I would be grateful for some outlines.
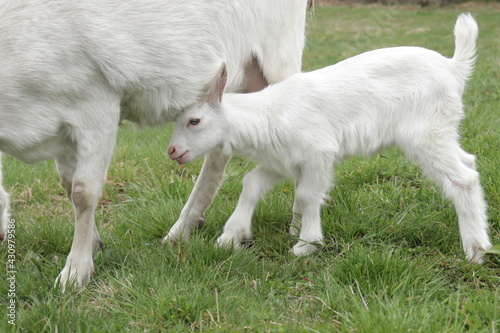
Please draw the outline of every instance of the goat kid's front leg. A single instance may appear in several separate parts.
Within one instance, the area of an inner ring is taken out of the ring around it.
[[[278,182],[284,178],[283,177],[259,165],[245,176],[243,182],[243,189],[239,199],[235,210],[225,225],[223,234],[218,238],[217,242],[218,246],[225,247],[229,247],[232,245],[235,249],[240,248],[242,240],[251,238],[251,220],[256,205],[262,196]]]
[[[230,158],[231,157],[220,152],[214,152],[206,155],[201,172],[192,192],[177,221],[171,228],[168,234],[162,239],[162,243],[175,242],[179,240],[188,240],[194,227],[202,227],[205,222],[204,213],[212,201],[220,186],[224,178],[225,172],[225,168]]]
[[[4,189],[2,185],[2,168],[1,159],[2,155],[0,151],[0,243],[6,238],[7,234],[7,229],[9,217],[9,195]]]

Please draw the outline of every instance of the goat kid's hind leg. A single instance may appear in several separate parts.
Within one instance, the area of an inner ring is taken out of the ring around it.
[[[300,231],[302,223],[302,215],[303,213],[299,204],[296,198],[295,198],[292,210],[292,220],[290,225],[289,232],[292,236],[299,236]],[[297,188],[297,181],[295,184],[295,188]]]
[[[460,232],[464,251],[468,260],[472,262],[482,262],[482,256],[491,246],[488,234],[488,226],[486,212],[487,208],[480,182],[480,177],[475,168],[475,156],[464,152],[457,142],[451,144],[442,139],[442,142],[434,143],[432,147],[424,147],[418,151],[421,153],[416,158],[426,174],[442,188],[443,194],[453,202],[458,216]]]
[[[234,212],[224,226],[224,233],[217,239],[217,244],[222,247],[228,247],[232,245],[235,248],[240,248],[242,240],[251,238],[251,226],[252,216],[256,205],[262,196],[278,182],[284,178],[280,175],[261,166],[258,166],[250,172],[244,177],[243,184],[243,189]]]
[[[55,284],[60,284],[63,291],[68,287],[73,286],[77,288],[83,288],[89,281],[94,269],[93,260],[93,248],[96,230],[94,220],[95,211],[105,182],[106,176],[115,146],[119,117],[119,102],[118,98],[109,113],[103,113],[101,108],[99,114],[104,117],[97,119],[85,119],[86,124],[85,128],[92,129],[77,134],[76,140],[76,165],[71,184],[71,198],[75,214],[75,225],[73,243],[64,268],[59,275]]]
[[[304,167],[300,178],[296,183],[296,189],[294,207],[294,217],[291,228],[296,229],[292,232],[297,232],[297,228],[300,227],[299,241],[291,250],[295,255],[299,256],[311,254],[317,250],[317,245],[323,245],[323,237],[321,221],[321,206],[328,190],[330,188],[331,174],[331,167],[324,167],[318,166],[316,167]]]
[[[60,177],[61,186],[65,189],[69,199],[72,200],[72,185],[73,179],[77,165],[77,159],[75,151],[67,151],[61,156],[56,159],[56,167]],[[105,245],[101,239],[99,234],[95,222],[93,225],[93,252],[104,249]]]
[[[204,216],[206,209],[212,201],[220,186],[224,178],[225,168],[231,156],[222,154],[221,152],[214,152],[207,155],[205,158],[202,169],[190,196],[177,221],[171,228],[167,236],[163,238],[162,242],[165,243],[188,239],[194,227],[202,227],[205,221]]]
[[[6,238],[7,233],[7,229],[9,217],[9,195],[4,189],[2,185],[2,181],[3,179],[1,159],[2,155],[0,151],[0,243]]]

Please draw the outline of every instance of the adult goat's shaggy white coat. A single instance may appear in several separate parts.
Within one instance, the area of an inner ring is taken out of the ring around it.
[[[114,148],[119,121],[124,118],[147,126],[173,121],[181,110],[196,102],[204,95],[221,62],[226,62],[230,73],[227,83],[228,90],[255,91],[300,71],[304,34],[307,0],[254,0],[250,1],[220,0],[209,1],[201,0],[128,0],[33,1],[5,0],[0,9],[0,150],[27,163],[34,163],[47,159],[55,159],[62,184],[73,202],[76,218],[73,244],[64,268],[58,278],[63,288],[73,278],[79,287],[88,282],[93,270],[93,247],[102,244],[94,222],[94,215]],[[204,212],[220,184],[228,157],[218,153],[208,156],[196,186],[179,219],[166,238],[170,240],[188,237],[191,230],[203,217]],[[1,237],[5,236],[7,196],[0,187]]]
[[[255,169],[245,176],[243,190],[237,206],[218,240],[218,244],[239,246],[242,240],[251,236],[251,219],[254,208],[260,197],[277,182],[286,177],[293,178],[297,186],[291,230],[295,235],[300,228],[299,242],[292,249],[297,256],[316,250],[315,243],[321,243],[323,238],[320,217],[320,206],[330,186],[333,166],[347,157],[355,155],[371,155],[384,148],[397,145],[413,160],[421,166],[426,175],[436,182],[453,202],[457,211],[464,250],[469,261],[479,261],[482,254],[491,246],[487,232],[486,208],[473,155],[467,153],[460,147],[457,128],[464,113],[461,99],[467,79],[472,73],[475,56],[475,43],[478,31],[476,23],[470,15],[459,15],[455,28],[456,47],[453,59],[448,59],[433,51],[417,47],[399,47],[382,49],[364,53],[323,69],[294,75],[284,81],[252,94],[222,94],[226,80],[226,70],[223,65],[206,102],[188,109],[180,115],[169,148],[170,157],[183,164],[214,150],[227,154],[240,155],[260,163]]]

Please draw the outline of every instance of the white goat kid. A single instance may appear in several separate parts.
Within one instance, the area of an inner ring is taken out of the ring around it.
[[[203,104],[186,109],[177,119],[177,125],[169,147],[170,157],[183,165],[212,151],[243,156],[260,164],[244,177],[242,193],[234,212],[227,222],[217,242],[221,245],[239,247],[242,240],[251,236],[251,217],[255,206],[261,196],[277,182],[286,177],[295,179],[296,195],[293,210],[294,219],[290,230],[294,235],[300,227],[299,241],[292,249],[296,255],[304,255],[316,250],[316,244],[321,244],[323,239],[320,217],[320,206],[330,186],[332,166],[352,155],[370,155],[390,146],[397,146],[421,166],[426,175],[436,182],[453,202],[457,211],[464,250],[469,261],[479,261],[483,253],[491,246],[487,232],[486,207],[473,157],[459,146],[457,128],[464,113],[461,99],[467,78],[472,74],[475,55],[475,43],[478,31],[476,23],[470,15],[461,14],[455,26],[456,49],[452,59],[448,59],[433,51],[416,47],[401,47],[381,49],[361,54],[324,69],[294,75],[284,81],[252,94],[222,94],[226,83],[226,67],[222,67],[207,99]]]
[[[106,0],[54,1],[48,0],[28,1],[6,0],[0,8],[0,78],[0,150],[27,163],[55,159],[62,183],[73,203],[76,219],[73,243],[64,268],[58,278],[63,290],[72,279],[79,288],[88,282],[93,271],[93,248],[103,245],[94,222],[94,213],[100,197],[115,144],[119,121],[124,118],[148,127],[173,121],[180,111],[206,95],[206,89],[223,60],[231,71],[227,81],[228,91],[255,91],[300,71],[304,34],[307,0],[206,1],[202,0],[138,0],[122,1]],[[228,157],[216,152],[207,157],[198,182],[180,217],[166,239],[175,240],[188,237],[192,228],[201,220],[222,179]],[[5,196],[3,189],[0,193],[3,229],[6,218]]]

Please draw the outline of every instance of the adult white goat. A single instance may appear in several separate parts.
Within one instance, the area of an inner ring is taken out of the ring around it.
[[[114,149],[119,120],[126,119],[148,126],[173,121],[182,109],[197,102],[205,92],[223,60],[232,74],[227,79],[227,90],[255,91],[300,71],[305,27],[307,0],[255,0],[251,1],[221,0],[208,1],[202,0],[130,0],[30,1],[8,0],[3,2],[0,11],[0,129],[0,150],[27,163],[35,163],[42,160],[55,159],[62,183],[73,203],[76,219],[73,243],[64,268],[58,278],[63,288],[73,279],[78,287],[88,282],[93,271],[93,248],[102,244],[94,222],[94,212],[100,196]],[[199,221],[221,182],[228,157],[218,152],[207,157],[197,184],[180,218],[167,238],[172,240],[188,237],[191,230]]]
[[[286,177],[295,179],[296,195],[293,207],[293,219],[290,232],[294,234],[300,229],[299,242],[292,248],[295,255],[304,255],[316,250],[316,244],[323,241],[319,207],[330,186],[333,165],[352,155],[371,155],[380,150],[394,145],[403,149],[409,157],[417,162],[428,176],[441,186],[445,195],[452,199],[457,211],[464,250],[469,261],[479,261],[483,252],[491,246],[487,232],[486,206],[475,165],[475,157],[465,152],[459,145],[457,127],[464,114],[461,99],[466,81],[473,71],[477,25],[471,15],[459,15],[455,28],[456,47],[453,59],[448,59],[433,51],[415,47],[387,48],[364,53],[324,69],[294,75],[284,81],[252,94],[222,94],[226,83],[226,66],[222,67],[206,101],[202,104],[187,109],[177,118],[177,125],[169,147],[169,156],[180,164],[187,163],[209,152],[242,155],[260,164],[244,177],[242,193],[235,210],[225,225],[223,234],[218,238],[218,245],[239,247],[242,240],[251,236],[251,217],[258,199],[278,181]]]

